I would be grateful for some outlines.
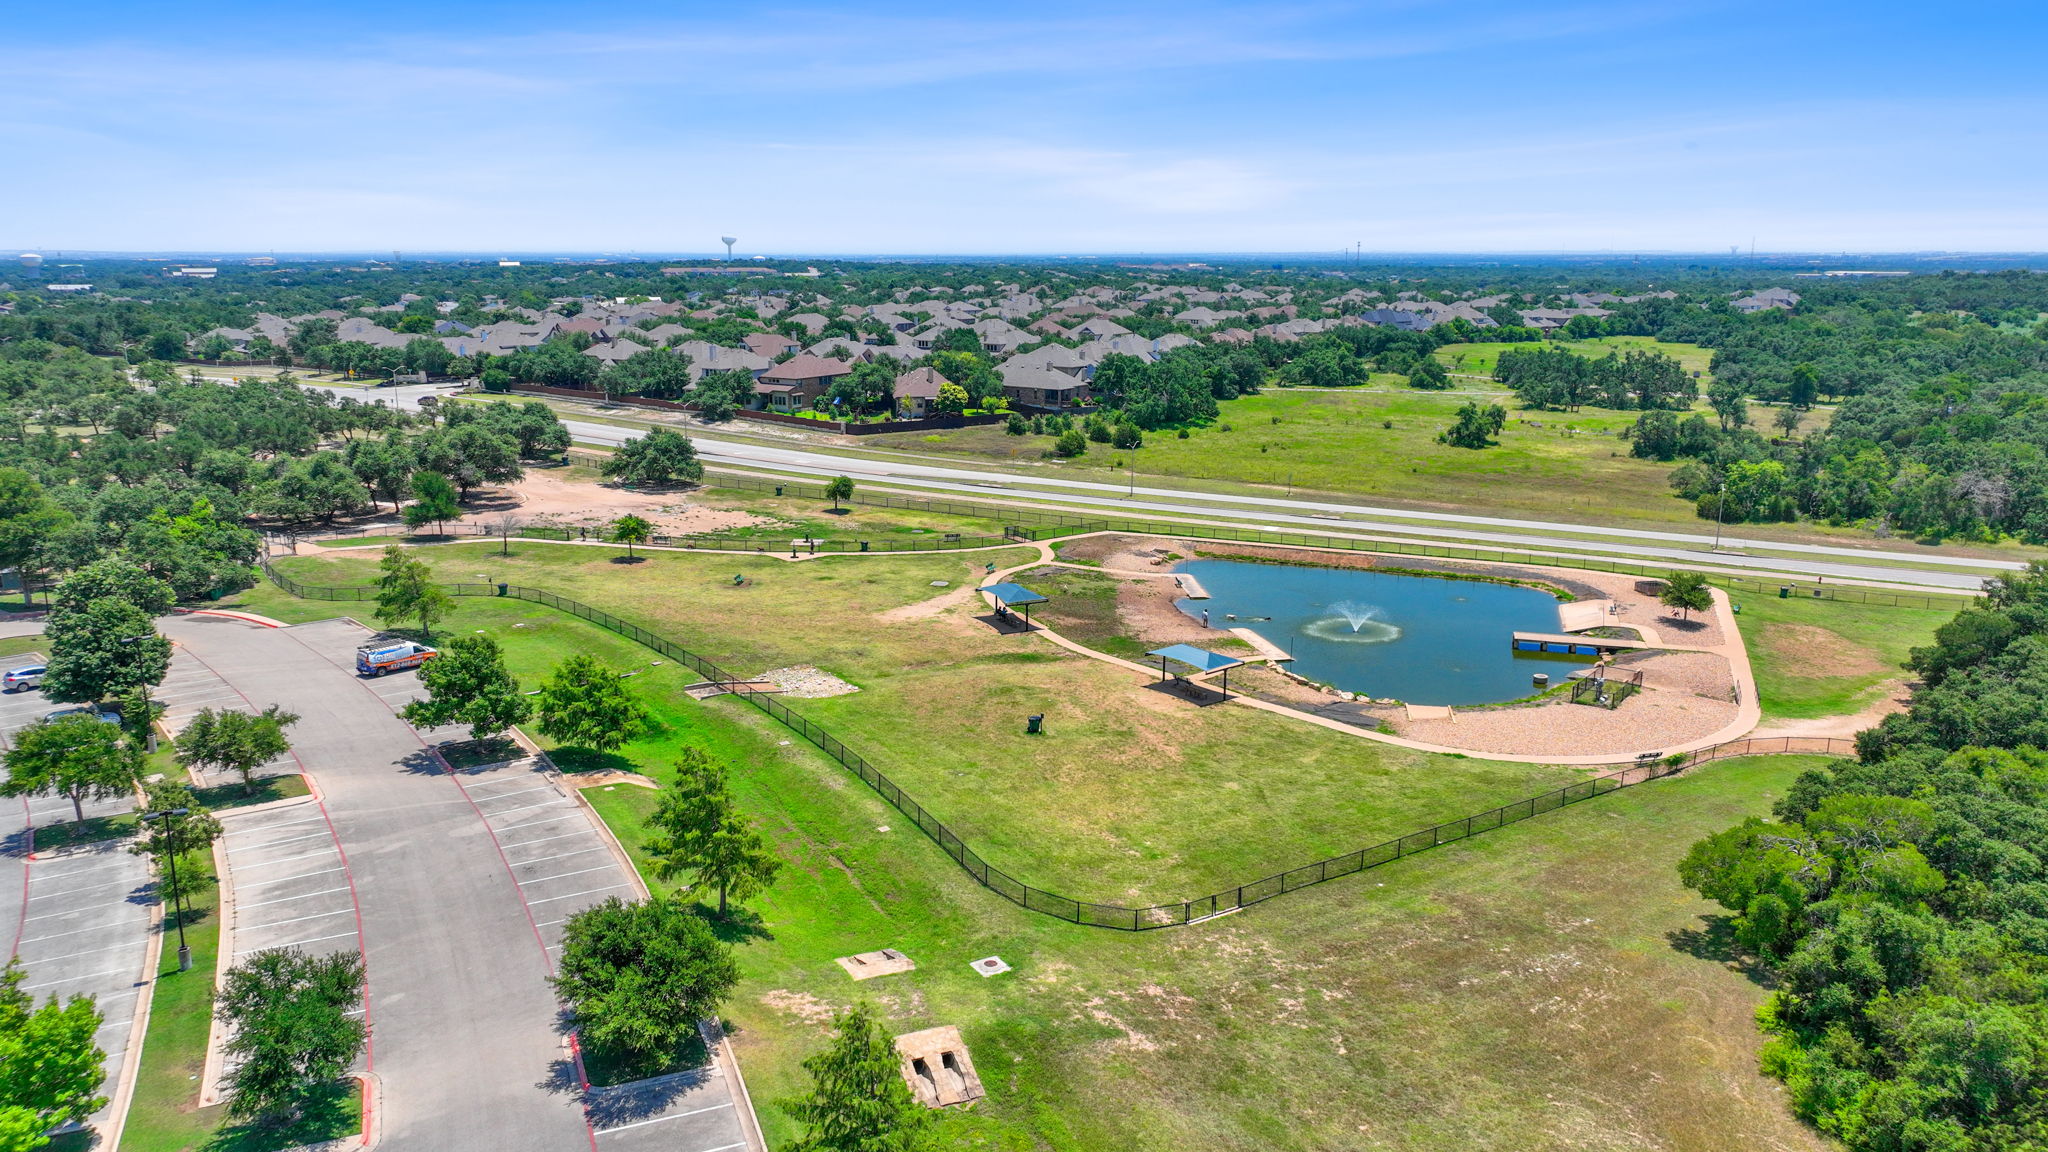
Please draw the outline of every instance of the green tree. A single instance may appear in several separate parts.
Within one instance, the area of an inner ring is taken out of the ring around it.
[[[47,494],[41,485],[25,470],[0,466],[0,568],[14,568],[23,574],[25,592],[29,584],[29,578],[47,568],[46,551],[48,544],[71,521],[71,516]]]
[[[755,381],[751,372],[745,369],[732,369],[723,371],[705,373],[688,393],[688,399],[698,410],[701,417],[708,422],[722,422],[732,419],[736,412],[746,407],[754,396]]]
[[[217,818],[198,801],[191,787],[181,780],[167,777],[143,783],[145,812],[168,812],[183,809],[186,814],[142,822],[140,835],[130,846],[131,853],[153,857],[158,861],[157,898],[174,907],[215,886],[210,870],[197,860],[185,861],[207,851],[224,832]],[[174,868],[169,861],[174,854],[182,863]]]
[[[965,388],[957,384],[947,382],[940,385],[931,410],[938,415],[957,415],[963,413],[971,401],[971,397]]]
[[[601,472],[604,477],[635,485],[659,487],[686,481],[699,481],[705,472],[690,439],[672,430],[657,428],[640,437],[626,442],[602,463]]]
[[[58,610],[52,613],[44,629],[50,652],[43,687],[48,699],[65,702],[106,702],[161,682],[169,667],[170,643],[155,632],[151,615],[131,603],[111,597],[95,601],[81,610]]]
[[[410,483],[413,502],[405,507],[404,519],[409,529],[417,531],[429,523],[437,524],[445,534],[445,521],[461,517],[459,497],[452,483],[444,476],[436,472],[420,471],[412,475]]]
[[[183,763],[200,771],[233,772],[240,774],[245,790],[253,790],[253,771],[288,753],[291,747],[284,730],[299,720],[298,716],[272,705],[259,714],[232,710],[201,709],[174,741]]]
[[[1467,402],[1458,409],[1454,425],[1439,436],[1439,441],[1448,445],[1471,449],[1482,449],[1493,445],[1491,437],[1499,433],[1505,426],[1507,411],[1502,405],[1482,405],[1476,402]]]
[[[444,475],[454,484],[465,499],[470,490],[483,485],[513,483],[523,476],[518,441],[513,436],[474,421],[467,421],[421,436],[416,446],[420,467]]]
[[[1408,373],[1408,383],[1411,388],[1430,390],[1444,390],[1449,388],[1451,384],[1448,374],[1444,368],[1433,356],[1425,355],[1418,359]]]
[[[1083,455],[1087,450],[1087,439],[1079,429],[1070,428],[1060,434],[1055,442],[1054,453],[1062,458],[1071,458]]]
[[[1810,408],[1816,400],[1819,389],[1819,372],[1812,364],[1802,363],[1794,366],[1790,372],[1786,394],[1787,401],[1792,407],[1801,409]]]
[[[176,596],[169,584],[151,575],[138,564],[123,558],[106,558],[87,565],[70,574],[58,585],[53,600],[53,616],[84,609],[94,602],[106,599],[120,600],[133,605],[152,617],[167,613],[176,604]]]
[[[573,915],[564,926],[560,972],[551,980],[558,994],[571,1005],[582,1040],[600,1048],[621,1052],[638,1062],[668,1054],[696,1031],[699,1020],[713,1016],[738,982],[739,970],[729,946],[718,940],[707,923],[679,902],[662,896],[629,903],[615,897]]]
[[[745,900],[771,884],[780,866],[761,835],[737,812],[723,769],[697,747],[684,748],[677,764],[676,784],[661,792],[648,822],[655,834],[646,849],[658,877],[665,882],[689,875],[695,885],[712,885],[718,889],[718,916],[726,916],[729,899]]]
[[[381,571],[375,615],[381,621],[391,623],[416,619],[423,636],[430,638],[432,625],[452,614],[455,606],[452,597],[432,580],[432,572],[425,563],[408,555],[401,546],[395,544],[385,547],[380,564]]]
[[[40,1007],[19,987],[25,977],[18,960],[10,960],[0,975],[0,1152],[27,1152],[48,1145],[46,1134],[53,1128],[85,1120],[108,1103],[97,1094],[105,1079],[104,1054],[94,1041],[105,1020],[90,997],[76,996],[61,1006],[53,996]]]
[[[1746,395],[1740,384],[1728,381],[1718,381],[1708,390],[1708,399],[1719,419],[1721,428],[1726,432],[1745,426],[1748,422]]]
[[[613,521],[611,527],[613,541],[627,545],[629,559],[633,557],[633,546],[646,542],[652,536],[652,525],[645,519],[633,514],[626,514]]]
[[[854,493],[855,486],[850,477],[843,475],[835,477],[828,482],[825,488],[825,495],[833,501],[833,510],[838,512],[840,500],[850,500]]]
[[[143,761],[140,752],[122,741],[119,729],[90,714],[76,714],[34,724],[14,734],[12,747],[4,755],[8,778],[0,783],[0,796],[55,795],[73,801],[75,819],[83,822],[83,800],[121,796],[132,789]]]
[[[648,714],[628,689],[621,675],[601,665],[593,657],[580,653],[567,657],[544,682],[536,700],[540,732],[551,739],[599,752],[613,751],[645,730]]]
[[[931,1114],[915,1100],[902,1076],[900,1056],[869,1005],[861,1003],[835,1019],[833,1035],[827,1047],[802,1062],[813,1081],[809,1095],[780,1102],[783,1108],[806,1126],[805,1136],[787,1146],[787,1152],[918,1152],[929,1147]]]
[[[468,724],[473,740],[497,735],[530,718],[533,707],[506,666],[500,645],[488,636],[474,635],[454,638],[436,658],[422,665],[418,675],[429,696],[407,704],[400,713],[407,722],[422,727],[435,727],[455,723]]]
[[[1679,610],[1689,619],[1689,611],[1704,611],[1712,608],[1713,596],[1705,575],[1697,572],[1675,572],[1667,576],[1659,600],[1662,605]]]
[[[364,974],[362,957],[352,950],[314,958],[294,947],[258,951],[227,972],[216,1003],[216,1015],[228,1027],[226,1050],[237,1062],[228,1079],[230,1116],[280,1124],[296,1117],[308,1092],[343,1076],[368,1039],[366,1024],[350,1014],[360,1005]]]

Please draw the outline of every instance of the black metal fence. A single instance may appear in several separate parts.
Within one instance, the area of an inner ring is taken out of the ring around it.
[[[1611,709],[1618,708],[1621,703],[1641,690],[1644,673],[1638,668],[1631,673],[1616,676],[1602,675],[1573,678],[1570,689],[1570,703],[1597,705]]]
[[[814,539],[787,535],[731,536],[718,534],[650,535],[644,543],[658,548],[800,554],[923,552],[965,550],[1007,546],[1016,542],[1014,537],[949,533],[935,533],[916,539],[857,537],[841,539]],[[606,540],[602,532],[551,525],[522,526],[506,531],[489,524],[457,523],[427,535],[460,538],[499,538],[569,542]],[[355,537],[411,536],[412,530],[402,525],[369,525],[287,535],[290,539],[317,542]]]
[[[796,732],[859,777],[908,818],[978,882],[1024,908],[1084,925],[1135,931],[1188,924],[1258,903],[1282,894],[1352,874],[1623,788],[1680,772],[1695,765],[1734,756],[1795,753],[1842,756],[1855,754],[1853,741],[1828,738],[1782,738],[1734,741],[1678,756],[1646,756],[1620,768],[1532,797],[1405,835],[1366,848],[1277,873],[1206,896],[1140,907],[1084,901],[1034,887],[990,864],[927,809],[854,750],[777,699],[758,693],[736,693],[735,697],[758,708]],[[713,681],[730,683],[739,680],[712,662],[648,630],[600,609],[538,589],[515,585],[461,583],[442,586],[457,596],[501,596],[534,602],[569,613],[643,645]],[[326,586],[303,583],[277,570],[267,558],[262,565],[267,576],[288,594],[325,601],[375,600],[375,586]]]

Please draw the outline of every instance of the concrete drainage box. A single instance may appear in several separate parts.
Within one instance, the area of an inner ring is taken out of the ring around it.
[[[856,981],[914,970],[917,965],[908,956],[894,949],[883,949],[878,951],[863,953],[852,956],[837,958],[836,962]]]
[[[957,1027],[942,1026],[896,1037],[895,1044],[902,1061],[902,1074],[918,1100],[928,1107],[936,1108],[969,1103],[986,1095]]]

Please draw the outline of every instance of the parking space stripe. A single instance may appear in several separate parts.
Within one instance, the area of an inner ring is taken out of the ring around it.
[[[17,945],[17,950],[23,945],[80,933],[99,931],[103,931],[118,924],[118,920],[108,924],[98,925],[56,933],[52,933],[33,938],[28,938],[20,940]]]
[[[70,895],[83,892],[89,892],[106,888],[111,885],[101,884],[52,892],[39,890],[32,892],[32,898],[45,898]],[[132,887],[125,879],[118,884],[111,887]]]
[[[238,950],[233,954],[238,956],[271,949],[297,947],[308,944],[354,936],[355,932],[345,932],[336,934],[279,944],[271,944],[256,948]],[[357,1014],[361,1009],[352,1010],[350,1014]]]
[[[555,859],[560,859],[578,855],[608,850],[604,845],[597,845],[568,852],[555,854],[522,861],[513,862],[514,867],[520,867]]]
[[[315,831],[316,832],[291,837],[262,844],[249,846],[243,851],[261,851],[268,848],[319,837],[323,832]]]
[[[263,862],[259,865],[244,865],[248,867],[266,867],[296,860],[306,859],[327,854],[327,849],[323,849],[294,856],[285,857]]]
[[[340,914],[351,911],[349,908],[342,908],[321,913],[274,922],[257,925],[252,925],[245,928],[238,926],[238,930],[251,931],[259,929],[272,928],[294,923]]]
[[[628,886],[622,882],[590,890],[528,901],[529,905],[534,904],[572,898],[578,896],[587,895]]]
[[[21,990],[26,991],[32,989],[64,984],[80,981],[96,979],[102,976],[115,975],[124,972],[131,972],[135,969],[118,969],[72,976],[31,984],[25,984],[18,986]]]
[[[251,908],[272,905],[279,903],[294,902],[310,898],[314,896],[347,890],[345,885],[328,889],[264,901],[237,905],[236,913]]]
[[[518,795],[539,791],[553,791],[553,787],[546,785],[509,792],[495,793],[480,800],[479,804]]]
[[[310,873],[300,873],[284,877],[264,877],[248,882],[250,887],[312,877],[330,873],[342,871],[341,866],[337,866]]]
[[[565,833],[528,840],[508,843],[501,846],[507,848],[542,843],[554,840],[588,834],[581,831],[573,831]]]
[[[497,831],[507,831],[519,828],[529,827],[547,823],[552,820],[557,818],[554,814],[540,819],[507,826],[494,830]]]
[[[46,964],[61,960],[106,953],[129,948],[130,944],[124,943],[113,946],[54,956],[30,957],[24,958],[26,963],[39,964]]]
[[[599,867],[582,869],[543,877],[529,877],[526,882],[537,885],[572,876],[607,870],[616,866],[609,864]]]
[[[558,806],[558,800],[551,800],[527,805],[499,812],[485,812],[479,807],[479,811],[486,819],[494,817],[510,815],[516,813],[545,807]]]
[[[599,1134],[605,1134],[665,1121],[683,1118],[733,1107],[733,1103],[727,1102],[678,1113],[656,1117],[607,1128],[599,1129]],[[742,1147],[742,1144],[730,1144],[719,1148],[702,1150],[702,1152],[723,1152],[727,1149]]]
[[[318,822],[320,818],[316,816],[306,819],[259,826],[237,831],[225,833],[225,839],[232,839],[236,837],[274,831],[279,828],[294,826],[301,824]]]

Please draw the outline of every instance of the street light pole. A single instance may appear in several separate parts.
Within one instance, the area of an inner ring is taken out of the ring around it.
[[[1718,552],[1721,544],[1722,523],[1725,511],[1725,499],[1727,486],[1725,478],[1720,486],[1717,504],[1716,532],[1712,551]]]
[[[180,973],[191,969],[191,953],[185,937],[183,902],[183,893],[178,884],[176,872],[177,845],[175,838],[175,817],[189,814],[189,809],[178,808],[143,815],[144,820],[163,820],[165,825],[165,843],[169,874],[173,891],[173,909],[177,922],[179,941],[178,952]]]

